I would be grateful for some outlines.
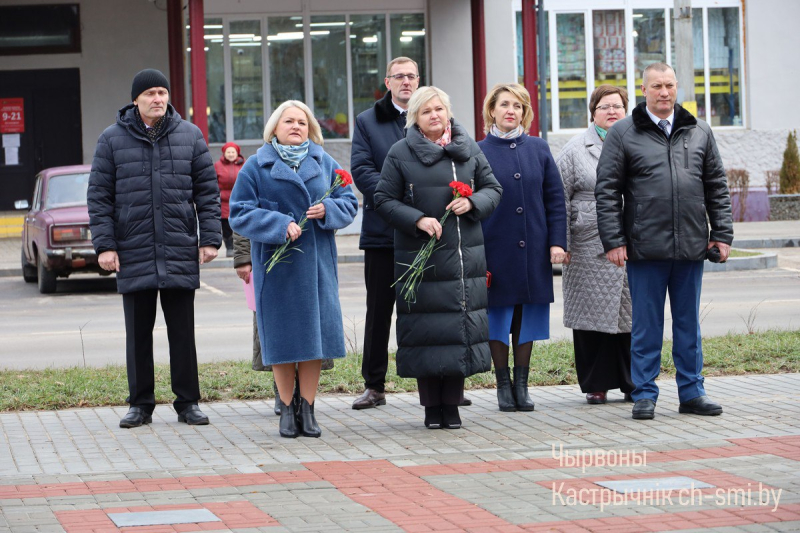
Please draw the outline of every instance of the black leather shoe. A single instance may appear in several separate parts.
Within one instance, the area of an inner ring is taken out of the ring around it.
[[[627,392],[625,393],[624,394],[624,402],[626,402],[633,403],[634,401],[632,397],[631,393]]]
[[[704,416],[714,416],[722,414],[723,410],[721,405],[710,400],[705,394],[679,405],[679,413],[703,415]]]
[[[444,429],[460,429],[462,423],[459,414],[458,405],[442,405],[442,423],[441,427]]]
[[[462,396],[462,398],[459,404],[458,403],[459,407],[467,407],[472,405],[472,401]]]
[[[650,399],[643,399],[635,401],[632,411],[632,418],[637,420],[652,419],[654,418],[655,402]]]
[[[284,404],[279,398],[275,400],[279,404],[280,410],[279,433],[281,437],[288,438],[296,438],[299,434],[297,422],[296,411],[293,403],[289,405]]]
[[[178,414],[178,422],[186,423],[190,425],[209,425],[209,418],[203,413],[197,405],[193,405],[188,407]]]
[[[385,393],[373,389],[367,388],[362,395],[355,399],[352,405],[352,409],[359,410],[373,408],[386,404]]]
[[[495,370],[497,387],[497,395],[499,410],[503,412],[513,412],[517,410],[514,397],[512,389],[512,384],[510,374],[510,370],[507,366],[506,368],[496,368]]]
[[[425,406],[425,417],[424,422],[425,426],[429,429],[438,429],[442,427],[442,406]]]
[[[128,412],[120,421],[119,426],[122,428],[130,428],[139,427],[144,424],[148,424],[152,422],[152,416],[143,409],[138,407],[130,407]]]
[[[309,404],[305,398],[301,398],[297,411],[297,424],[300,435],[317,438],[321,436],[321,431],[314,416],[314,403]]]

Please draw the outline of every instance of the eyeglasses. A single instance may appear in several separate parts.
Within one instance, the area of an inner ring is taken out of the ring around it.
[[[419,78],[419,76],[415,74],[398,74],[389,76],[388,77],[397,81],[403,81],[407,77],[409,81],[413,81]]]
[[[612,108],[616,110],[623,110],[624,106],[620,104],[616,104],[612,105],[607,104],[605,105],[597,106],[595,110],[599,110],[606,111]]]

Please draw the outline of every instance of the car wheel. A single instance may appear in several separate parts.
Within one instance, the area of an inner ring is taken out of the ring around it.
[[[37,281],[37,268],[33,265],[29,264],[25,256],[24,250],[22,250],[21,255],[22,274],[25,282],[32,283]]]
[[[46,269],[43,260],[39,259],[38,262],[38,286],[40,293],[45,294],[54,293],[56,290],[56,280],[57,276],[55,272]]]

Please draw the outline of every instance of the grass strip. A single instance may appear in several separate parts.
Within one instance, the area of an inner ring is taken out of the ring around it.
[[[120,405],[127,395],[127,380],[124,366],[117,365],[100,368],[56,368],[41,370],[0,370],[0,411],[42,410]],[[712,376],[800,372],[800,331],[769,330],[748,334],[732,334],[704,339],[704,376]],[[202,401],[257,400],[273,398],[272,373],[251,371],[249,361],[222,361],[200,365],[199,372]],[[576,384],[572,342],[567,339],[535,344],[529,384],[536,386]],[[344,359],[337,359],[334,370],[322,372],[320,393],[356,394],[363,390],[360,354],[351,354]],[[411,392],[417,389],[416,380],[397,377],[393,354],[390,358],[386,387],[387,392]],[[169,365],[156,365],[156,398],[159,403],[170,403],[173,397],[170,387]],[[493,388],[495,384],[493,373],[488,372],[467,378],[467,389]],[[662,355],[662,377],[675,376],[671,355],[672,343],[665,340]]]

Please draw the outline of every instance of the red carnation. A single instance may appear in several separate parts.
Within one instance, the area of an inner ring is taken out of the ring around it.
[[[456,181],[452,181],[449,185],[453,189],[453,193],[454,197],[470,197],[473,191],[471,187],[465,183],[460,182]]]
[[[352,176],[346,170],[342,169],[335,169],[335,173],[339,175],[342,187],[345,187],[353,183]]]

